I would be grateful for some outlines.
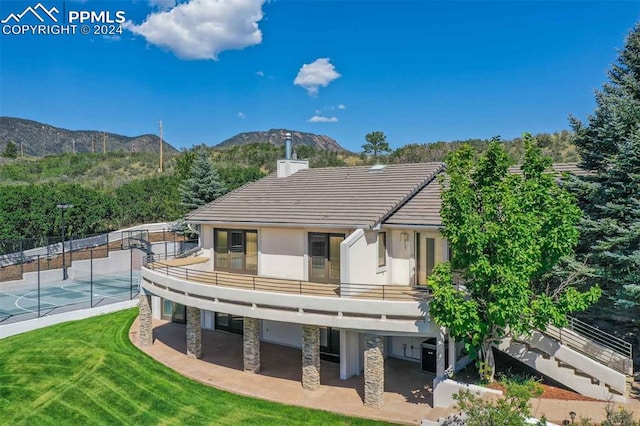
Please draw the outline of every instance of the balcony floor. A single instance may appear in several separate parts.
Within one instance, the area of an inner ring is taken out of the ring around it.
[[[408,424],[418,424],[422,418],[435,419],[446,414],[452,410],[431,408],[432,402],[431,383],[434,376],[420,373],[418,364],[391,358],[385,359],[385,405],[378,410],[363,406],[363,375],[344,381],[339,379],[339,364],[325,361],[321,361],[321,388],[315,391],[304,390],[301,385],[301,350],[265,342],[261,342],[261,371],[257,374],[244,373],[242,364],[243,354],[242,336],[220,331],[202,330],[202,358],[198,360],[186,358],[185,325],[154,320],[154,344],[150,347],[140,349],[167,366],[186,376],[211,386],[239,394],[288,404],[337,412],[343,414]],[[134,344],[138,345],[138,324],[136,319],[131,329],[130,338]]]

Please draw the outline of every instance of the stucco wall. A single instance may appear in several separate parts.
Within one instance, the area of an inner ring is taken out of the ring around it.
[[[201,225],[200,236],[200,243],[201,247],[208,249],[213,248],[213,226],[209,225]]]
[[[389,272],[389,265],[383,268],[378,268],[378,246],[377,241],[378,235],[377,231],[364,231],[363,233],[357,232],[341,244],[341,263],[342,273],[341,275],[343,283],[363,284],[373,284],[382,285],[387,283],[387,276]]]
[[[287,228],[273,228],[261,227],[258,232],[258,238],[259,258],[258,263],[259,275],[266,276],[290,279],[305,280],[308,274],[305,267],[305,259],[306,233],[303,229]]]
[[[262,340],[268,342],[299,348],[301,347],[302,337],[302,325],[298,324],[266,320],[262,320]]]
[[[390,351],[389,355],[398,358],[407,359],[418,362],[421,356],[421,344],[427,338],[423,337],[410,337],[394,336],[389,338],[390,342]]]

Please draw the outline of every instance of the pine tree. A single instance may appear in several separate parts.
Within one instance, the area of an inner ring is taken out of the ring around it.
[[[181,183],[179,189],[183,206],[193,209],[210,202],[225,194],[227,190],[225,185],[220,178],[219,175],[212,165],[208,158],[207,151],[201,148],[197,152],[189,171],[189,177]]]
[[[576,135],[575,141],[581,157],[580,166],[591,174],[572,181],[571,186],[578,197],[584,213],[581,229],[581,240],[577,249],[586,259],[587,264],[593,267],[595,278],[610,297],[617,299],[617,304],[629,307],[640,302],[640,22],[631,31],[617,60],[608,73],[608,81],[596,95],[596,108],[594,114],[589,116],[586,124],[574,118],[570,119]]]
[[[375,131],[370,133],[365,136],[366,142],[362,147],[365,154],[370,155],[377,159],[380,154],[385,153],[390,153],[391,151],[389,144],[386,140],[386,136],[383,132],[379,131]]]
[[[15,159],[18,155],[18,151],[17,146],[14,142],[10,141],[9,141],[6,146],[4,151],[3,152],[2,156],[6,158],[10,158]]]

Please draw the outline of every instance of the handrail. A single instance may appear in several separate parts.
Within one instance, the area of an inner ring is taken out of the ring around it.
[[[543,333],[555,339],[564,345],[598,362],[624,374],[633,374],[633,345],[622,339],[607,333],[598,328],[583,322],[573,317],[567,316],[568,322],[567,327],[559,328],[549,325]]]
[[[318,283],[300,280],[285,279],[239,274],[234,274],[226,272],[202,271],[181,266],[174,266],[163,262],[162,258],[167,259],[169,255],[161,255],[146,256],[144,267],[153,271],[160,272],[164,275],[215,286],[233,287],[252,290],[276,292],[314,296],[349,298],[372,300],[407,301],[419,301],[428,299],[429,294],[425,289],[408,286],[392,285],[358,284],[347,283],[337,284]]]

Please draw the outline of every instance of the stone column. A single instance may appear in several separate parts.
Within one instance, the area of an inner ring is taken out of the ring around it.
[[[384,392],[384,366],[383,343],[383,336],[369,334],[365,334],[364,371],[364,396],[364,405],[373,408],[381,408],[384,404],[383,396]]]
[[[303,325],[302,330],[303,335],[302,342],[302,387],[309,390],[317,390],[320,385],[320,330],[318,326],[307,325]]]
[[[140,346],[151,346],[153,342],[153,329],[152,320],[151,299],[151,295],[147,295],[142,292],[139,295],[139,340]]]
[[[186,328],[187,350],[187,357],[195,359],[200,358],[202,353],[201,344],[201,312],[200,308],[190,306],[186,306]]]
[[[260,328],[261,322],[259,319],[244,317],[243,322],[243,334],[244,372],[257,373],[260,371]]]

